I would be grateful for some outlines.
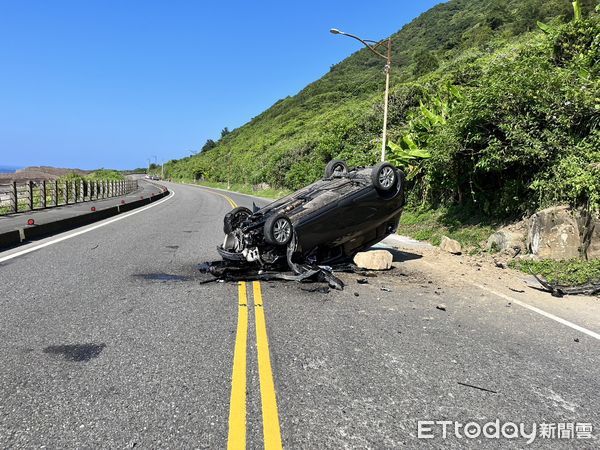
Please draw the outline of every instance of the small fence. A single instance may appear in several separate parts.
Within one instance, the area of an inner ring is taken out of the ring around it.
[[[13,182],[9,184],[0,185],[0,215],[10,214],[90,201],[125,195],[138,189],[138,180],[92,181],[56,181],[41,181]]]

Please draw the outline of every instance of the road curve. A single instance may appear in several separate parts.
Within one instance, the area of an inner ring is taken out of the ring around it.
[[[141,212],[0,263],[0,447],[64,447],[223,448],[234,441],[249,448],[342,448],[384,448],[451,445],[498,448],[498,440],[454,438],[417,441],[417,420],[488,421],[593,423],[593,439],[600,427],[600,371],[599,342],[527,310],[519,309],[472,286],[446,286],[415,264],[419,256],[397,252],[397,270],[359,285],[355,275],[345,275],[347,290],[327,294],[308,292],[295,283],[247,283],[244,288],[228,283],[201,284],[197,263],[218,259],[215,247],[222,239],[222,216],[235,204],[251,206],[253,198],[190,186],[167,184],[173,195]],[[503,447],[523,447],[524,440],[502,441]],[[559,444],[574,447],[582,441],[566,439]],[[67,233],[18,248],[51,242]],[[247,384],[236,390],[236,375]],[[12,251],[0,253],[0,258],[16,253]],[[244,346],[245,359],[237,353]],[[538,437],[537,444],[549,443]]]

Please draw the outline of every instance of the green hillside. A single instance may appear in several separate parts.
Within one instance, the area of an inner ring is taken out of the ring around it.
[[[392,94],[390,100],[389,136],[392,142],[389,160],[406,166],[401,149],[418,148],[427,150],[433,157],[419,163],[412,163],[411,202],[430,205],[471,205],[493,217],[515,216],[533,208],[561,201],[600,207],[600,86],[599,81],[600,27],[595,0],[581,0],[583,20],[575,20],[570,0],[452,0],[429,10],[393,36]],[[275,187],[295,189],[320,177],[327,161],[337,157],[356,165],[369,165],[377,160],[381,142],[383,62],[364,48],[330,69],[329,73],[294,96],[283,99],[245,125],[229,133],[197,155],[166,164],[167,176],[183,179],[204,178],[209,180],[253,184],[265,182]]]

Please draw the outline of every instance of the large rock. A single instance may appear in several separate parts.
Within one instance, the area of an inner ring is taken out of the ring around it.
[[[596,259],[600,259],[600,217],[598,216],[590,218],[584,237],[584,245],[586,258],[589,260]]]
[[[491,252],[497,251],[495,252],[511,251],[515,254],[519,254],[524,252],[525,248],[526,234],[522,232],[514,231],[507,229],[500,229],[489,237],[487,241],[487,250]]]
[[[393,256],[389,251],[383,250],[372,250],[370,251],[357,253],[354,258],[354,262],[359,268],[371,270],[387,270],[392,268]]]
[[[578,223],[576,219],[569,208],[564,206],[550,208],[537,212],[531,217],[527,239],[527,247],[531,253],[543,259],[565,260],[575,258],[579,258],[581,254],[581,243]]]
[[[459,255],[462,253],[462,248],[461,244],[457,241],[449,238],[445,236],[441,237],[440,249],[452,254]]]

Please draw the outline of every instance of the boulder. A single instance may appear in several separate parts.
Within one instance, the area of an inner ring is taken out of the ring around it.
[[[507,229],[500,229],[488,238],[486,247],[489,252],[499,252],[508,251],[513,253],[514,255],[519,254],[524,252],[525,248],[526,234],[522,232],[515,231],[511,231]]]
[[[462,248],[461,244],[457,241],[449,238],[445,236],[442,236],[440,245],[440,249],[452,254],[459,255],[462,253]]]
[[[383,250],[372,250],[370,251],[357,253],[354,258],[354,262],[359,268],[371,270],[387,270],[392,268],[393,256],[389,251]]]
[[[564,260],[568,259],[579,258],[581,248],[580,233],[578,223],[571,210],[566,206],[558,206],[549,208],[538,212],[533,215],[530,220],[527,241],[527,247],[531,253],[543,259]]]

